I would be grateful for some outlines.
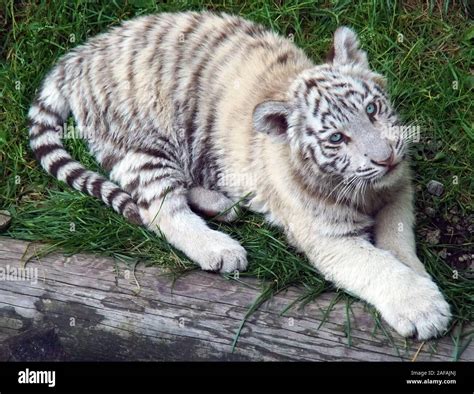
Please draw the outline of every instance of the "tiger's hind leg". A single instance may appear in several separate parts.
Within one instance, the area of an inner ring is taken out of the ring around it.
[[[190,259],[199,264],[203,270],[226,272],[246,269],[247,265],[246,251],[238,242],[226,234],[209,228],[203,219],[192,211],[188,203],[186,184],[182,171],[171,157],[167,158],[165,152],[136,151],[128,153],[121,161],[116,164],[110,176],[118,182],[133,198],[137,202],[142,220],[149,229],[163,235],[169,243],[186,254]]]
[[[193,187],[187,191],[187,201],[192,210],[208,218],[213,218],[218,221],[229,222],[233,221],[238,217],[236,204],[222,193],[217,191],[208,189],[201,187]]]

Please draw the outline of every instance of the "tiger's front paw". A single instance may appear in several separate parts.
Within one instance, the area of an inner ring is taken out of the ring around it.
[[[217,231],[213,231],[211,236],[208,241],[200,245],[195,245],[193,252],[189,254],[192,259],[200,265],[203,270],[210,271],[218,271],[222,273],[227,273],[235,271],[244,271],[247,267],[247,254],[245,249],[235,240],[226,234]]]
[[[395,285],[394,287],[395,293],[378,305],[378,308],[384,318],[399,334],[405,337],[416,336],[420,340],[424,340],[441,335],[447,328],[451,318],[450,307],[434,282],[426,276],[414,275],[409,284],[405,283],[398,288],[398,293]]]

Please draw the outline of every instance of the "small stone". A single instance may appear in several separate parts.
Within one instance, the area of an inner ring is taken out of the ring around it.
[[[441,196],[444,190],[444,188],[443,184],[437,181],[433,180],[430,180],[427,185],[427,189],[429,193],[438,197]]]
[[[12,219],[10,214],[8,211],[4,210],[0,210],[0,232],[5,231],[8,227],[10,224]]]
[[[459,207],[455,206],[450,209],[449,210],[450,213],[454,214],[458,214],[459,212],[458,208]]]
[[[447,249],[445,248],[443,248],[438,254],[439,257],[443,259],[446,259],[447,255]]]
[[[434,208],[430,207],[426,207],[424,211],[426,215],[432,218],[435,217],[436,213],[436,210]]]
[[[438,244],[440,240],[441,232],[439,229],[435,229],[437,230],[428,231],[426,235],[426,241],[431,244],[434,245]]]

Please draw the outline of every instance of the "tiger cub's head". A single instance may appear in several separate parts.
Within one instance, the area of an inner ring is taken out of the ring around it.
[[[359,48],[359,43],[356,33],[345,26],[336,30],[332,47],[328,55],[327,63],[316,66],[301,73],[292,84],[286,101],[265,101],[255,107],[253,119],[255,129],[271,135],[277,140],[288,143],[291,147],[292,157],[297,164],[318,175],[375,187],[387,186],[394,183],[401,175],[401,167],[406,154],[407,143],[396,114],[390,103],[385,90],[385,82],[382,76],[370,70],[367,59],[367,54]]]

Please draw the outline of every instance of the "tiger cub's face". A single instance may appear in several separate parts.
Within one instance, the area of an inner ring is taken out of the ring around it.
[[[353,31],[347,28],[339,28],[335,33],[333,46],[327,63],[305,71],[299,76],[290,89],[288,101],[267,101],[257,106],[254,112],[254,125],[257,130],[263,131],[289,143],[293,155],[303,158],[305,165],[309,165],[319,174],[333,175],[342,180],[380,187],[394,183],[400,173],[400,165],[405,158],[406,144],[396,113],[392,108],[385,92],[383,78],[369,69],[366,53],[359,49],[357,37]]]
[[[346,179],[356,178],[375,185],[388,181],[388,177],[396,174],[400,164],[404,158],[406,146],[397,117],[379,80],[374,80],[372,75],[352,75],[336,67],[328,66],[316,68],[303,77],[302,85],[297,90],[296,108],[289,120],[289,136],[293,146],[314,163],[320,172],[339,175]]]

